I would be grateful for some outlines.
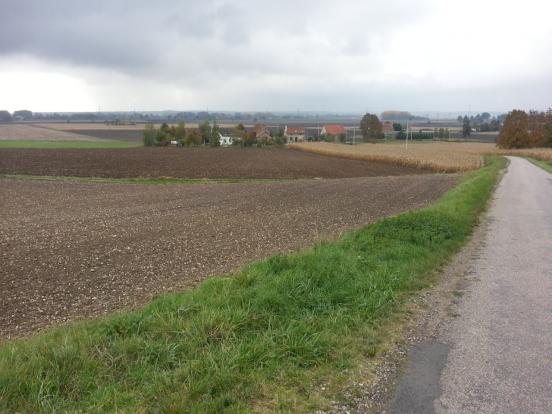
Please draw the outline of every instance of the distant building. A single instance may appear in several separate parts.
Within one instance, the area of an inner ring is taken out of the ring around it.
[[[346,130],[344,126],[342,125],[338,125],[330,124],[328,125],[324,125],[321,131],[321,135],[326,135],[330,136],[337,137],[341,135],[346,135]]]
[[[269,129],[263,124],[257,124],[253,127],[253,131],[258,142],[264,142],[272,140],[272,136]]]
[[[393,127],[393,123],[388,121],[386,121],[382,123],[382,131],[385,137],[393,137],[397,135],[397,131],[395,131]]]
[[[288,127],[286,124],[284,131],[284,136],[286,137],[287,143],[297,142],[301,142],[305,141],[305,128],[301,127]]]
[[[220,141],[220,145],[223,146],[229,146],[233,145],[233,137],[230,135],[224,135],[221,133],[219,133]]]

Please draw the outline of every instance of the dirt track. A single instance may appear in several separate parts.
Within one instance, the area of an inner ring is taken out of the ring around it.
[[[333,236],[381,217],[421,206],[435,199],[454,184],[456,177],[449,175],[418,175],[414,176],[291,181],[266,184],[154,185],[89,184],[60,181],[41,182],[26,180],[0,179],[0,208],[3,213],[0,219],[0,289],[2,297],[0,304],[0,340],[32,333],[44,327],[80,317],[96,315],[141,304],[160,293],[188,288],[210,275],[223,274],[238,268],[247,262],[278,252],[288,252],[310,245],[318,239]]]
[[[411,167],[404,167],[385,163],[350,160],[300,151],[276,148],[221,148],[217,149],[205,148],[134,148],[130,149],[46,149],[0,149],[0,174],[18,174],[64,176],[125,178],[142,177],[215,178],[336,178],[378,176],[392,176],[410,174],[420,174],[424,171]]]

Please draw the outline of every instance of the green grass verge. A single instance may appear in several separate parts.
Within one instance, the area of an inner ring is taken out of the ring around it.
[[[303,412],[327,405],[330,398],[339,398],[340,384],[346,384],[353,368],[378,354],[383,345],[386,324],[406,309],[409,297],[430,283],[436,272],[466,240],[487,203],[506,160],[493,157],[484,168],[467,174],[460,184],[429,208],[385,219],[344,236],[335,242],[318,244],[311,249],[289,256],[280,255],[248,266],[232,277],[210,279],[193,291],[162,296],[143,309],[54,329],[31,339],[10,342],[0,347],[0,412],[152,412],[233,413],[254,411],[267,412]],[[322,392],[319,384],[330,384],[331,391]]]
[[[291,181],[297,181],[302,179],[260,179],[238,178],[227,178],[197,179],[175,178],[164,177],[158,178],[114,178],[92,177],[56,176],[13,175],[5,174],[0,174],[0,178],[21,180],[42,181],[62,181],[86,183],[107,184],[133,184],[150,185],[181,184],[189,185],[198,184],[210,184],[233,183],[269,183]]]
[[[538,166],[551,173],[552,173],[552,161],[548,161],[540,160],[533,158],[529,157],[525,157],[534,164]]]
[[[92,148],[127,148],[140,146],[143,144],[123,141],[110,140],[98,141],[53,141],[31,140],[0,140],[0,148],[26,148],[49,149],[69,149]]]

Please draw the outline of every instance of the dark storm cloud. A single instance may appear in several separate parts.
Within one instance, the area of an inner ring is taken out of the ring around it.
[[[134,72],[155,66],[162,57],[174,50],[184,53],[194,53],[197,42],[215,39],[234,44],[247,42],[247,35],[239,28],[245,26],[239,15],[239,9],[229,3],[220,2],[174,1],[82,1],[60,0],[53,2],[21,0],[3,1],[0,16],[0,54],[28,54],[45,59],[66,61],[71,63],[113,68],[118,70]]]

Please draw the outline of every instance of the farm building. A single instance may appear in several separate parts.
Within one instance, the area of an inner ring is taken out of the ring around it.
[[[301,127],[288,127],[286,124],[284,131],[284,136],[285,136],[288,143],[297,142],[303,142],[305,139],[305,128]]]
[[[321,128],[319,127],[306,127],[304,128],[305,132],[305,139],[308,141],[318,141],[320,138],[321,132]]]
[[[219,133],[220,141],[220,145],[223,146],[231,146],[233,143],[233,138],[231,135],[227,134],[228,135],[224,135],[221,133]]]
[[[253,131],[255,134],[257,141],[270,141],[272,138],[270,131],[266,126],[266,125],[261,124],[257,124],[253,127]]]
[[[321,135],[325,135],[337,137],[341,135],[345,135],[346,134],[346,130],[344,126],[340,125],[328,124],[329,125],[324,125],[321,131]]]
[[[382,131],[384,135],[387,139],[389,137],[393,137],[397,134],[397,130],[396,132],[393,127],[393,123],[388,121],[386,121],[382,123]]]

